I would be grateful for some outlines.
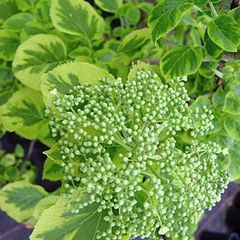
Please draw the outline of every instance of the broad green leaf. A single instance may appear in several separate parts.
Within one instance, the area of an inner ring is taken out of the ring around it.
[[[204,77],[209,79],[213,79],[213,78],[215,75],[215,70],[217,69],[218,63],[218,62],[213,60],[208,62],[203,62],[200,67],[199,69],[199,73]]]
[[[11,182],[16,181],[18,180],[20,176],[20,172],[18,168],[16,166],[12,166],[12,167],[6,169],[4,173],[4,174],[5,181]]]
[[[224,63],[222,70],[223,77],[224,81],[224,85],[226,90],[232,90],[235,92],[237,92],[237,87],[240,83],[240,61],[234,60],[230,61],[228,61]],[[239,94],[240,96],[240,93]]]
[[[16,0],[1,0],[0,3],[0,25],[7,19],[19,11],[18,10],[16,3]]]
[[[144,28],[142,29],[133,31],[126,36],[124,37],[119,46],[118,49],[119,52],[123,52],[131,55],[137,52],[148,43],[150,42],[150,35],[149,30],[148,28]]]
[[[6,154],[0,158],[0,165],[3,166],[7,168],[16,164],[16,156],[15,158],[14,154],[8,153]]]
[[[42,80],[43,78],[42,89],[42,95],[43,93],[45,103],[48,105],[53,101],[55,94],[67,94],[72,87],[73,86],[81,84],[97,84],[100,79],[104,77],[111,79],[115,78],[105,70],[97,67],[88,63],[80,62],[73,62],[71,63],[64,64],[57,67],[52,71],[48,73],[43,75]]]
[[[41,187],[36,185],[33,185],[27,182],[23,181],[19,181],[17,182],[11,183],[5,186],[0,192],[0,209],[5,212],[16,221],[24,223],[31,219],[32,217],[33,212],[34,208],[40,200],[47,196],[47,192]]]
[[[239,180],[240,176],[240,146],[237,146],[237,147],[232,150],[231,149],[230,155],[231,163],[229,169],[229,173],[231,181],[234,181]]]
[[[49,158],[47,158],[44,164],[43,177],[41,178],[53,181],[62,180],[64,175],[64,171],[63,167],[62,167],[58,164],[53,161]]]
[[[53,24],[57,30],[66,33],[73,35],[80,35],[84,34],[90,39],[96,38],[100,36],[104,32],[105,24],[103,19],[98,14],[90,4],[83,0],[53,0],[51,5],[51,9],[50,13],[52,20]]]
[[[238,22],[239,25],[240,23],[240,6],[236,8],[235,8],[228,12],[228,15],[234,18],[236,22]]]
[[[67,208],[67,201],[64,199],[60,199],[55,205],[49,208],[43,212],[39,220],[36,225],[34,230],[31,236],[30,235],[30,240],[81,240],[79,239],[88,240],[96,240],[97,231],[102,231],[107,229],[108,225],[103,219],[105,213],[101,212],[101,213],[97,212],[97,205],[92,205],[84,208],[80,210],[78,214],[71,213],[71,209]],[[51,220],[51,224],[49,224],[49,220]]]
[[[240,43],[240,28],[239,24],[235,21],[233,17],[225,15],[221,15],[208,24],[208,34],[212,41],[220,47],[225,50],[231,52],[236,52],[237,48]]]
[[[45,107],[42,98],[41,93],[36,91],[29,88],[22,88],[13,94],[9,101],[1,107],[0,116],[0,120],[4,126],[8,131],[15,131],[20,135],[26,138],[31,139],[43,139],[49,136],[48,120],[45,117],[44,111]]]
[[[7,30],[0,30],[0,60],[1,58],[8,61],[14,60],[13,59],[17,48],[20,43],[19,37],[17,33],[13,31]]]
[[[224,108],[223,110],[228,113],[232,115],[239,115],[240,118],[240,96],[234,92],[233,91],[229,91],[226,95],[224,103]]]
[[[31,37],[38,34],[47,34],[49,33],[49,29],[42,23],[38,22],[28,22],[25,26],[20,33],[21,42],[23,42],[27,40]]]
[[[233,138],[238,141],[240,141],[240,118],[235,116],[230,116],[230,115],[226,117],[225,117],[224,121],[224,125],[225,129],[229,135]]]
[[[110,49],[101,49],[95,52],[94,56],[97,60],[97,62],[103,63],[107,64],[105,63],[110,63],[117,59],[117,53],[113,51]]]
[[[28,13],[17,13],[6,20],[3,25],[3,28],[17,31],[21,31],[21,29],[25,27],[27,23],[36,21],[36,18],[32,15]]]
[[[132,5],[130,5],[130,6],[126,8],[126,11],[124,15],[128,24],[133,25],[137,24],[139,21],[141,16],[141,12],[140,11],[136,6]]]
[[[156,44],[157,40],[163,37],[175,27],[180,21],[184,13],[193,6],[193,2],[190,0],[160,0],[159,2],[153,10],[150,16],[149,23],[150,28],[152,33],[152,38],[155,44]]]
[[[171,50],[166,53],[163,57],[161,62],[160,63],[160,68],[163,75],[168,79],[170,79],[187,75],[195,73],[201,65],[203,56],[202,55],[202,51],[200,47],[199,47],[177,46]]]
[[[59,198],[59,196],[52,195],[48,195],[48,196],[39,201],[37,205],[35,207],[33,213],[33,217],[35,220],[39,220],[40,217],[43,211],[49,208],[55,204]]]
[[[41,76],[42,74],[51,70],[58,65],[66,60],[66,49],[65,45],[61,39],[56,36],[52,35],[42,34],[34,36],[29,39],[21,44],[18,49],[13,62],[13,70],[17,78],[24,84],[31,88],[38,90],[40,89],[41,81]]]
[[[138,8],[142,10],[142,11],[148,13],[146,14],[150,14],[153,10],[154,7],[153,4],[152,4],[148,2],[140,2],[137,6]]]
[[[60,154],[60,149],[56,143],[55,145],[54,145],[48,150],[43,152],[48,158],[50,160],[59,165],[60,165],[62,161],[61,152]]]
[[[207,1],[209,0],[194,0],[194,4],[199,6],[203,6],[204,5],[209,2]]]
[[[17,84],[15,79],[14,78],[11,68],[5,67],[0,67],[0,90],[1,88],[0,95],[0,105],[2,105],[8,101],[8,100],[17,89]]]
[[[225,100],[225,93],[223,89],[221,88],[223,87],[219,87],[214,95],[212,99],[213,105],[214,107],[219,109],[220,107],[220,109],[223,108]]]
[[[20,144],[17,144],[14,151],[14,155],[19,158],[23,158],[25,154],[24,149]]]
[[[96,5],[100,7],[102,9],[107,12],[115,12],[122,6],[123,2],[122,0],[95,0]]]
[[[51,1],[47,0],[42,0],[38,1],[35,5],[33,9],[33,14],[39,19],[44,22],[48,24],[51,23],[50,12]]]
[[[34,6],[39,0],[16,0],[17,5],[20,10],[25,11],[33,8]]]
[[[213,42],[209,36],[208,37],[207,30],[204,37],[205,42],[205,46],[207,53],[208,54],[213,57],[218,57],[223,51],[220,47]]]

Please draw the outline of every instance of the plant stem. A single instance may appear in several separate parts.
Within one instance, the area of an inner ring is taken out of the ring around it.
[[[213,17],[215,18],[218,17],[218,14],[212,2],[209,2],[209,3]]]
[[[35,142],[36,141],[31,141],[29,147],[27,154],[21,166],[20,170],[20,174],[22,174],[24,171],[26,163],[29,159],[33,151],[34,146]]]

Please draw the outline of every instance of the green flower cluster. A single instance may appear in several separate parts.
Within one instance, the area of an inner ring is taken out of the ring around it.
[[[144,70],[138,70],[134,76],[125,82],[119,78],[115,81],[101,79],[98,85],[93,86],[87,85],[74,86],[72,90],[66,95],[59,97],[55,89],[51,92],[55,97],[52,110],[47,110],[51,117],[50,123],[53,135],[59,138],[58,143],[61,150],[62,166],[65,170],[64,185],[68,199],[68,203],[74,213],[78,213],[80,209],[94,203],[99,205],[98,211],[103,213],[107,229],[97,232],[97,239],[116,240],[129,239],[136,236],[147,237],[151,239],[161,239],[164,234],[171,239],[178,239],[185,240],[190,239],[192,225],[197,223],[206,208],[210,209],[219,199],[229,180],[227,172],[220,170],[216,160],[219,154],[225,153],[215,142],[203,143],[198,137],[204,135],[208,130],[213,128],[211,111],[206,108],[199,109],[189,107],[189,98],[183,84],[186,79],[177,79],[166,84],[161,82],[156,73]],[[186,133],[194,139],[189,145],[183,143],[178,137],[179,133]]]

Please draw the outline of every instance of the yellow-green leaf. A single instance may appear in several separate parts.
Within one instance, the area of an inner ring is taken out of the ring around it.
[[[68,93],[71,88],[79,84],[97,84],[101,78],[105,77],[109,79],[114,79],[112,75],[105,70],[97,67],[91,64],[83,62],[74,62],[70,63],[64,64],[57,67],[52,71],[48,73],[43,75],[42,92],[46,104],[49,105],[56,94],[64,94]]]
[[[96,5],[100,7],[102,9],[107,12],[115,12],[122,6],[123,2],[122,0],[95,0]]]
[[[51,5],[51,9],[50,13],[53,24],[57,30],[66,33],[73,35],[80,35],[84,34],[86,36],[90,39],[96,38],[100,36],[104,32],[105,24],[103,19],[95,10],[89,3],[83,0],[53,0]]]
[[[160,63],[160,68],[163,75],[168,79],[185,76],[191,74],[195,73],[201,65],[203,56],[202,55],[202,51],[200,47],[199,47],[177,46],[166,53],[163,57]]]
[[[240,43],[240,28],[239,23],[237,23],[233,17],[225,15],[221,15],[215,19],[210,22],[208,26],[208,34],[212,41],[217,45],[223,49],[230,52],[236,52],[238,47]]]
[[[152,38],[155,44],[157,40],[164,36],[174,28],[180,21],[184,13],[193,6],[193,2],[190,0],[160,0],[152,12],[149,19],[149,25],[152,32]]]
[[[41,81],[41,76],[42,74],[51,70],[58,65],[66,60],[66,47],[62,40],[56,36],[47,34],[39,34],[32,37],[26,41],[21,44],[17,50],[17,52],[13,62],[13,69],[16,77],[24,84],[31,88],[38,90],[40,89]]]
[[[24,223],[31,219],[32,217],[33,212],[34,208],[38,203],[38,202],[46,196],[47,196],[47,192],[41,187],[24,181],[19,181],[17,182],[11,183],[5,186],[0,192],[0,209],[5,212],[11,217],[17,221],[20,222]]]
[[[30,240],[81,240],[79,239],[88,240],[96,240],[97,231],[102,231],[107,229],[108,225],[103,219],[104,215],[104,212],[99,213],[97,210],[98,205],[94,204],[84,208],[80,210],[78,214],[71,213],[71,209],[67,207],[67,203],[66,199],[60,199],[55,205],[49,208],[43,212],[31,236],[30,235]],[[49,224],[49,220],[51,220],[51,224]]]

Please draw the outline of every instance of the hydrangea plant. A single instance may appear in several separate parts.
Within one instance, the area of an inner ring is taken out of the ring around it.
[[[228,173],[219,166],[217,158],[228,153],[213,141],[205,142],[203,136],[214,127],[212,122],[213,116],[211,111],[205,107],[199,107],[191,103],[184,85],[186,78],[179,78],[166,82],[161,81],[159,77],[148,65],[142,64],[132,67],[127,79],[114,78],[105,71],[85,63],[69,63],[55,69],[44,76],[43,87],[45,94],[45,101],[48,107],[46,113],[50,119],[50,124],[53,137],[58,139],[53,148],[46,152],[49,158],[56,162],[64,169],[62,177],[63,187],[62,197],[57,204],[66,211],[58,215],[58,224],[66,237],[71,235],[68,239],[114,239],[118,240],[129,239],[137,236],[146,237],[150,239],[160,239],[165,235],[171,239],[191,239],[194,226],[198,221],[205,209],[211,209],[220,198],[229,181]],[[31,238],[32,240],[47,239],[58,233],[54,226],[43,228],[48,217],[56,219],[56,208],[52,207],[44,212],[36,226]],[[79,224],[77,232],[70,228],[75,221]],[[184,135],[191,139],[188,143],[182,139]],[[67,213],[71,220],[62,220]],[[98,75],[93,74],[98,71]]]
[[[195,226],[205,209],[209,209],[218,201],[229,180],[236,181],[240,180],[239,159],[240,134],[239,109],[239,64],[240,30],[240,8],[235,1],[203,0],[164,0],[154,1],[136,0],[132,1],[112,0],[0,0],[0,123],[1,132],[10,131],[30,140],[39,140],[51,149],[46,152],[47,158],[44,164],[43,179],[62,181],[62,187],[51,195],[41,187],[24,180],[8,184],[0,192],[0,209],[19,222],[36,226],[30,240],[74,240],[117,239],[127,240],[137,236],[153,239],[191,239]],[[152,64],[142,64],[130,67],[139,60]]]

